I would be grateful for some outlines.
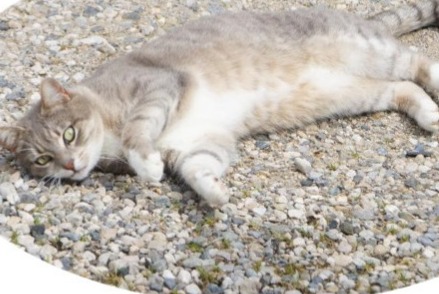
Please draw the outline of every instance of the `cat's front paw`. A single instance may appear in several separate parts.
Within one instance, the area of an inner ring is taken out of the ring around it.
[[[193,184],[194,190],[206,201],[209,206],[214,207],[220,207],[227,203],[228,203],[230,195],[228,189],[222,182],[219,178],[207,171],[199,171],[195,173],[195,180]]]
[[[153,152],[144,157],[135,150],[129,150],[127,154],[128,163],[134,170],[139,177],[143,180],[150,182],[158,182],[163,178],[164,165],[159,152]]]
[[[439,132],[439,109],[437,105],[432,101],[425,101],[419,106],[421,106],[415,118],[420,126],[424,129],[431,132],[435,133]]]

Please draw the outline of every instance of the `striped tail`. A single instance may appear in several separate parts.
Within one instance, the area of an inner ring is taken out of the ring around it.
[[[395,36],[399,36],[416,30],[424,27],[438,23],[439,15],[439,0],[420,0],[407,5],[403,5],[395,9],[382,12],[370,17],[369,20],[381,23],[388,27],[391,33]]]

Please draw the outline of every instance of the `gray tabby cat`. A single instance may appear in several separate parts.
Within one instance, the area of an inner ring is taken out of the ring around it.
[[[124,158],[139,177],[147,181],[161,181],[165,165],[180,176],[203,198],[212,206],[219,206],[229,201],[228,190],[222,182],[221,177],[229,165],[237,139],[259,132],[271,132],[281,129],[292,128],[337,115],[349,115],[388,110],[404,111],[423,128],[433,132],[439,129],[439,109],[423,88],[439,89],[439,65],[401,45],[394,37],[436,23],[439,16],[439,1],[422,1],[377,15],[368,20],[346,13],[324,9],[308,9],[276,13],[250,13],[228,14],[197,20],[145,45],[138,50],[101,66],[92,76],[79,84],[65,88],[53,79],[43,80],[41,87],[41,101],[22,119],[14,126],[0,127],[0,144],[15,153],[20,163],[35,176],[83,180],[96,165],[113,171],[118,158]]]

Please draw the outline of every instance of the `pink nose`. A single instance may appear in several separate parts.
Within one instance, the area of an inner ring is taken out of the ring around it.
[[[67,170],[75,171],[74,162],[72,159],[70,160],[69,161],[65,163],[63,167]]]

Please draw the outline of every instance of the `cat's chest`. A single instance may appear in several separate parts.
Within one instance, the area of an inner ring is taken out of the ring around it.
[[[120,137],[117,136],[110,132],[106,132],[104,136],[104,141],[101,154],[101,158],[106,159],[116,159],[121,157],[123,152],[122,151],[122,143]]]

